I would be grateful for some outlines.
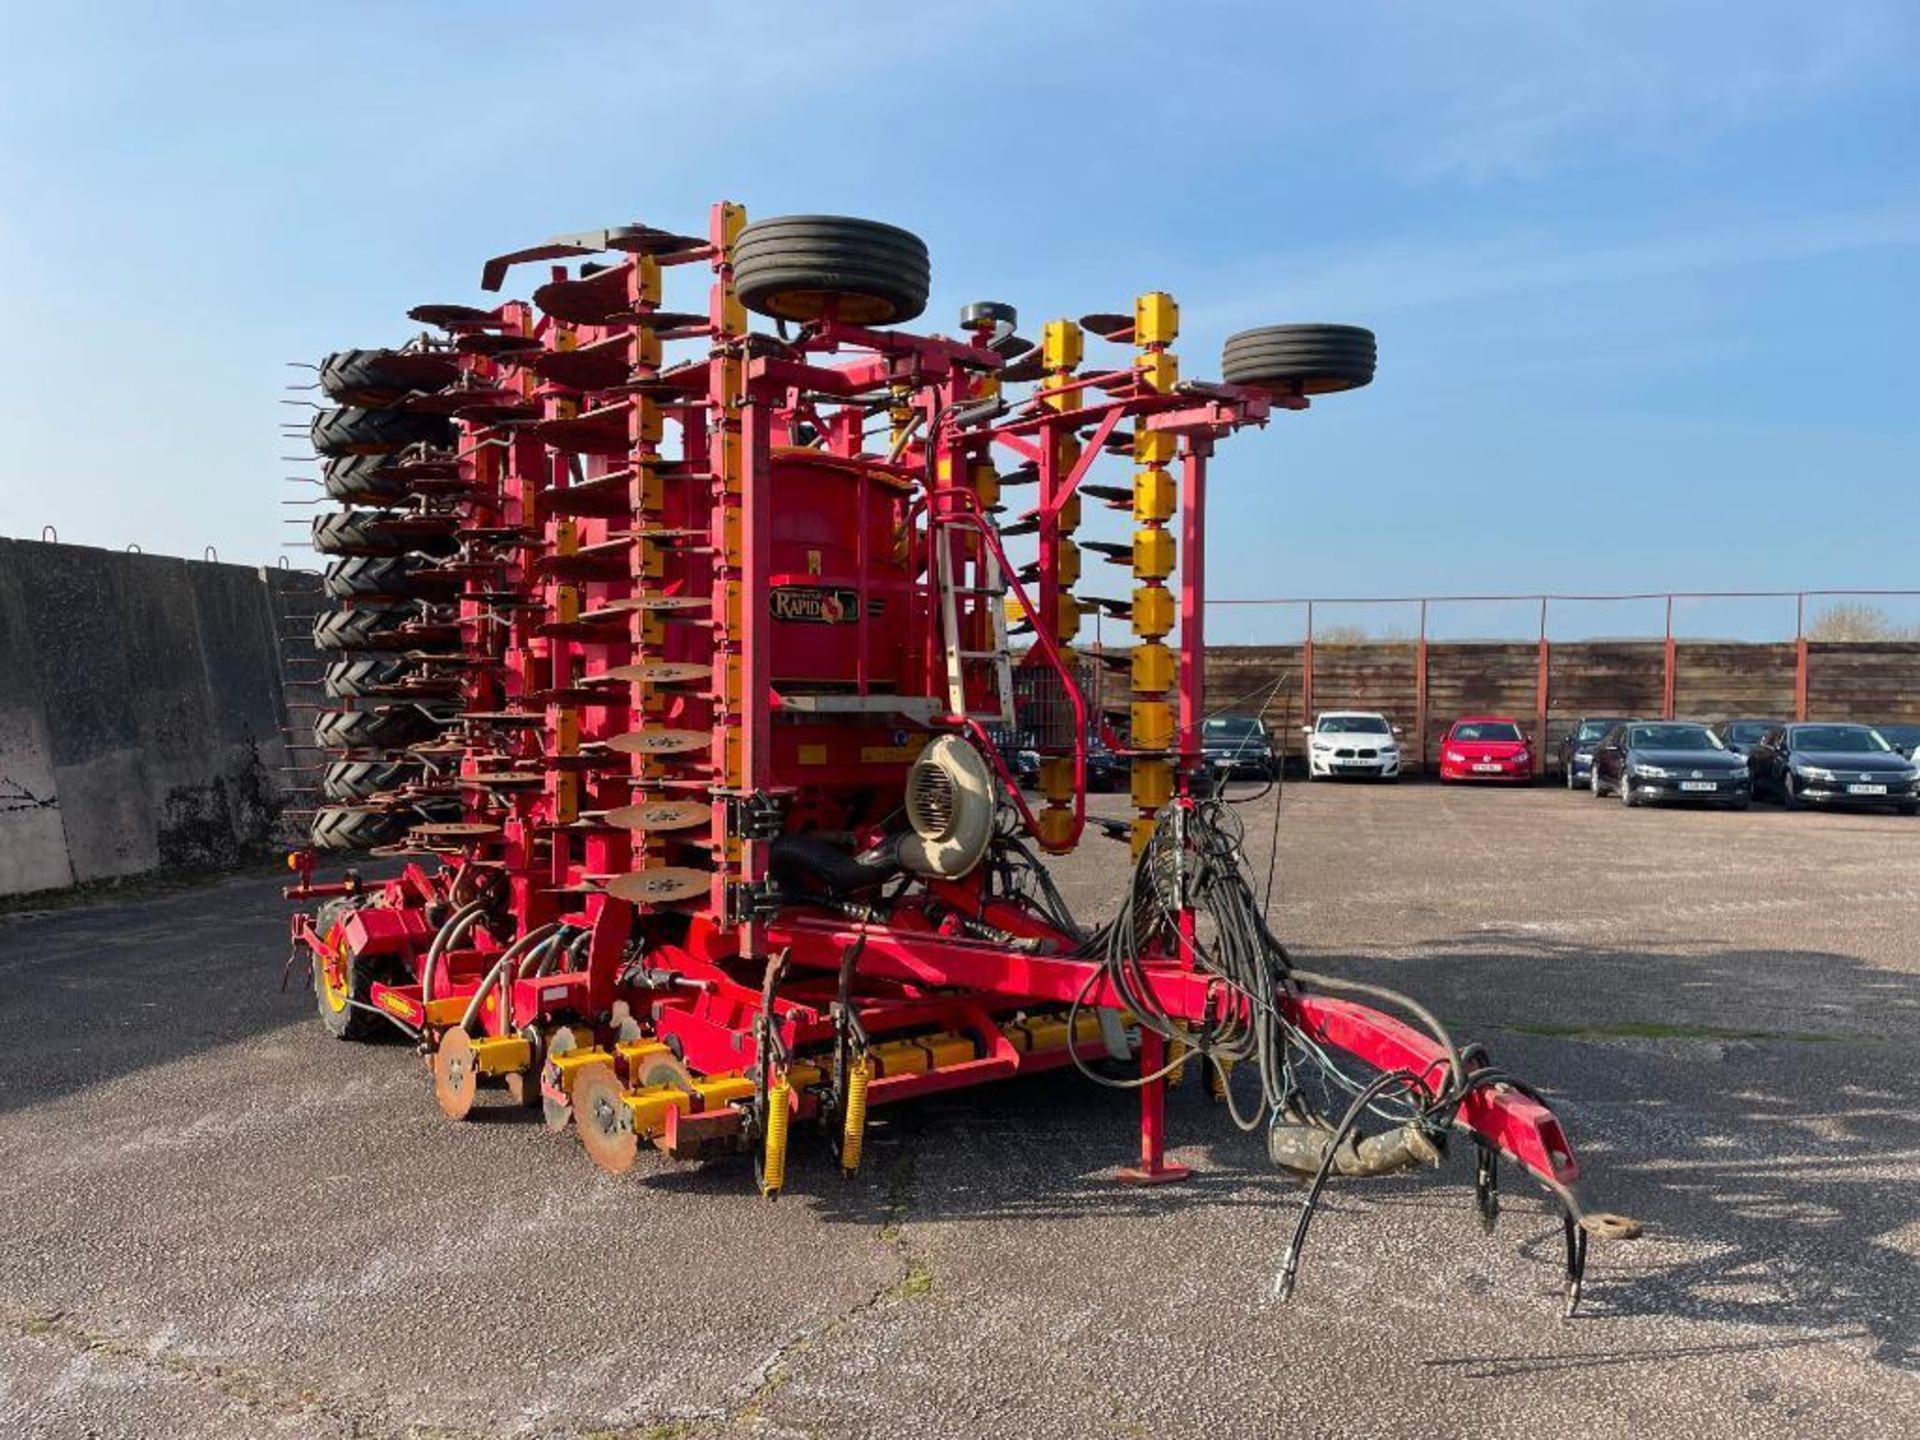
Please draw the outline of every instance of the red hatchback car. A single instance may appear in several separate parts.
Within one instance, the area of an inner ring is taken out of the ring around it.
[[[1442,781],[1490,781],[1530,783],[1535,773],[1531,741],[1514,718],[1501,716],[1464,716],[1455,721],[1442,740],[1439,775]]]

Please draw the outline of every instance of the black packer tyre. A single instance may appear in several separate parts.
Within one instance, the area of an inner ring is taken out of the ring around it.
[[[352,750],[379,750],[398,749],[434,736],[438,728],[428,713],[415,705],[398,705],[359,710],[321,710],[315,717],[313,729],[316,744],[323,749]]]
[[[369,649],[398,649],[406,647],[407,638],[397,632],[419,618],[417,609],[411,605],[357,604],[351,608],[323,611],[314,619],[313,644],[322,651],[345,651]]]
[[[320,366],[320,384],[324,393],[344,406],[377,407],[390,405],[414,391],[435,391],[453,383],[459,376],[459,365],[448,355],[386,349],[350,349],[329,354]]]
[[[410,530],[402,523],[408,517],[390,510],[349,510],[315,516],[311,523],[312,548],[323,554],[338,556],[373,557],[398,557],[414,551],[444,555],[453,549],[454,543],[450,535],[423,534]]]
[[[310,830],[310,842],[316,850],[337,853],[358,851],[395,843],[404,839],[411,822],[408,815],[351,806],[325,806],[316,811]]]
[[[443,417],[404,411],[349,406],[318,412],[310,424],[310,439],[315,452],[325,457],[384,454],[417,442],[442,447],[452,445],[455,433],[453,423]]]
[[[409,661],[393,656],[377,656],[333,661],[327,668],[322,682],[327,694],[334,698],[383,698],[402,693],[419,680],[417,668]]]
[[[322,790],[328,800],[346,803],[365,803],[377,796],[394,792],[421,779],[424,769],[418,762],[407,760],[364,760],[342,759],[329,762],[322,779]]]
[[[1263,327],[1234,334],[1226,340],[1222,354],[1222,375],[1226,382],[1287,395],[1315,395],[1357,388],[1369,384],[1375,376],[1377,348],[1374,333],[1362,327],[1330,324],[1298,324]]]
[[[360,555],[344,557],[329,563],[323,582],[327,594],[335,599],[376,598],[412,598],[430,589],[448,590],[455,587],[457,581],[409,556],[376,556]]]
[[[909,321],[925,311],[930,283],[930,262],[924,242],[908,231],[877,222],[842,216],[806,215],[771,218],[746,225],[733,248],[735,288],[746,308],[773,318],[800,321],[817,320],[833,305],[840,320],[855,324],[880,325]]]
[[[338,456],[325,462],[323,469],[323,485],[330,498],[345,503],[373,504],[403,500],[410,494],[410,482],[392,469],[392,457],[386,453]]]

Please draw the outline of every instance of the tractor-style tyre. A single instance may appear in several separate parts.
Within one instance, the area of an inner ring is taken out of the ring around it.
[[[341,558],[329,564],[323,582],[327,595],[337,599],[378,598],[408,599],[430,592],[448,593],[458,588],[458,578],[406,555],[386,556],[354,555]]]
[[[395,523],[402,518],[394,512],[381,510],[345,510],[315,516],[311,523],[312,546],[317,552],[329,555],[382,557],[401,556],[413,551],[432,554],[447,554],[455,545],[452,535],[411,532]]]
[[[410,492],[409,482],[391,469],[392,457],[386,453],[340,456],[326,461],[323,467],[323,485],[330,498],[345,503],[376,504],[404,500]]]
[[[439,416],[402,411],[349,406],[317,413],[310,425],[310,440],[316,453],[326,457],[383,454],[421,441],[434,446],[452,445],[455,432],[452,422]]]
[[[313,728],[316,745],[323,749],[348,750],[385,750],[402,748],[435,735],[437,728],[428,712],[415,705],[397,705],[361,710],[321,710],[315,717]]]
[[[323,678],[323,686],[328,695],[335,698],[384,698],[407,692],[419,679],[417,668],[407,660],[391,656],[336,660],[328,666]]]
[[[1265,390],[1278,395],[1308,395],[1329,393],[1365,386],[1374,379],[1376,364],[1376,340],[1372,331],[1361,327],[1329,324],[1275,325],[1241,332],[1228,337],[1222,351],[1222,374],[1227,383]]]
[[[310,842],[316,850],[339,853],[370,849],[376,846],[396,843],[404,838],[411,822],[409,815],[356,807],[326,806],[316,812],[310,828]]]
[[[748,224],[738,235],[733,251],[735,290],[746,308],[773,318],[800,321],[817,320],[832,307],[839,320],[858,325],[881,325],[909,321],[925,311],[930,283],[930,262],[925,244],[910,232],[878,222],[840,216],[806,215],[773,218]]]
[[[423,352],[382,349],[351,349],[327,355],[320,366],[320,386],[328,397],[345,406],[378,407],[390,405],[415,391],[436,391],[459,379],[459,366],[450,356]]]
[[[409,604],[357,604],[351,608],[323,611],[315,619],[312,635],[314,646],[323,651],[388,650],[407,648],[410,641],[399,631],[420,617],[416,607]]]
[[[418,781],[424,772],[419,762],[407,760],[380,761],[343,759],[330,762],[322,776],[322,790],[328,800],[343,803],[364,803]]]

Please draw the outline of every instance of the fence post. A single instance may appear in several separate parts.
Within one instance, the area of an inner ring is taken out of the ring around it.
[[[1670,592],[1666,597],[1666,612],[1663,669],[1662,719],[1671,720],[1675,717],[1676,688],[1676,651],[1673,627],[1673,596]]]
[[[1548,742],[1549,700],[1549,645],[1547,634],[1548,598],[1542,595],[1540,602],[1540,615],[1537,658],[1537,728],[1533,750],[1533,769],[1536,779],[1543,777],[1546,769],[1545,748]]]
[[[1309,600],[1306,606],[1306,625],[1302,653],[1302,686],[1303,724],[1314,724],[1313,675],[1313,655],[1314,611],[1313,602]]]
[[[1805,596],[1803,592],[1796,597],[1796,621],[1794,702],[1796,722],[1805,722],[1808,717],[1809,674],[1809,647],[1805,629]]]
[[[1427,643],[1427,600],[1423,598],[1419,604],[1419,629],[1416,647],[1415,694],[1415,723],[1418,740],[1418,764],[1420,773],[1426,773],[1428,752],[1428,666]]]

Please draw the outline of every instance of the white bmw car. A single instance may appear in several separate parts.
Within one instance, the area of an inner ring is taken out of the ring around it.
[[[1309,778],[1357,777],[1397,780],[1402,770],[1398,738],[1399,732],[1380,712],[1330,711],[1321,713],[1312,726],[1303,728],[1307,738],[1307,769]]]

